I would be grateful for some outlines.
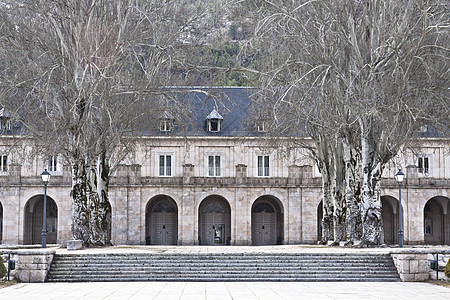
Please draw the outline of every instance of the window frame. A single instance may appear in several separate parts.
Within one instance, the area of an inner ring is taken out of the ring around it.
[[[0,172],[8,172],[9,168],[9,162],[8,155],[6,154],[1,154],[0,157]]]
[[[172,119],[160,119],[160,124],[159,128],[160,132],[171,132],[173,130],[174,122]]]
[[[258,132],[261,133],[265,133],[266,131],[265,124],[265,120],[259,120],[256,125],[257,129]]]
[[[270,171],[271,165],[271,159],[270,155],[257,155],[256,158],[256,176],[259,177],[270,177],[271,175],[271,169]]]
[[[47,157],[46,167],[49,173],[50,172],[57,173],[59,170],[59,164],[58,155],[53,155],[48,158]]]
[[[432,174],[432,157],[429,155],[421,155],[416,157],[416,162],[417,170],[418,174],[424,176],[428,176]]]
[[[222,160],[222,155],[218,154],[208,154],[206,163],[207,165],[207,173],[208,177],[221,177],[222,175],[222,164],[223,158]],[[211,162],[212,162],[212,166],[211,167]],[[211,160],[212,157],[212,161]]]
[[[211,132],[220,132],[221,128],[221,119],[209,119],[208,122],[208,131]],[[213,130],[213,127],[216,127],[215,130]],[[214,126],[212,125],[215,124]]]
[[[155,175],[158,177],[173,177],[174,175],[175,157],[174,153],[170,152],[158,152],[157,154],[156,152],[155,163]],[[168,162],[167,158],[170,158],[170,163],[168,166],[167,162]],[[163,157],[163,163],[161,166],[161,160]]]

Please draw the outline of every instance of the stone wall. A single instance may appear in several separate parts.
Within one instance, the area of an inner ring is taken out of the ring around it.
[[[446,277],[444,272],[446,265],[450,258],[450,253],[445,254],[437,253],[437,261],[438,271],[434,270],[436,269],[431,269],[429,273],[429,278],[433,280],[450,280],[450,278]],[[436,255],[435,253],[433,254],[428,254],[428,257],[427,257],[430,262],[436,260]]]
[[[450,250],[448,249],[437,250],[423,249],[417,249],[411,248],[409,249],[400,249],[392,251],[391,254],[392,258],[400,276],[400,279],[404,282],[415,282],[426,281],[430,279],[434,279],[436,276],[433,278],[432,274],[437,272],[431,269],[430,262],[433,258],[433,253],[438,253],[444,258],[450,256]],[[439,278],[444,280],[445,276],[442,271],[442,277]]]
[[[23,250],[5,250],[1,252],[2,256],[10,254],[12,259],[16,261],[15,270],[11,272],[11,276],[15,276],[19,280],[22,282],[44,282],[47,276],[54,255],[56,251],[53,249],[27,249]]]

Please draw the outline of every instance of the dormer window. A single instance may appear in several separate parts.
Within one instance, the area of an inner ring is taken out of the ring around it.
[[[9,119],[5,118],[1,118],[1,129],[4,130],[10,130],[12,129],[11,125],[11,121]]]
[[[259,122],[258,120],[257,127],[257,131],[260,132],[266,132],[265,126],[265,122],[264,120],[260,120]]]
[[[159,127],[160,131],[163,132],[169,132],[173,130],[174,120],[174,118],[166,111],[164,111],[163,116],[160,120]]]
[[[173,120],[169,119],[161,119],[160,122],[160,131],[163,132],[168,132],[172,131],[173,127]]]
[[[219,132],[221,129],[221,123],[223,119],[223,117],[214,109],[207,117],[207,121],[208,131],[211,132]]]
[[[2,108],[1,110],[0,108],[0,131],[8,131],[12,129],[11,121],[10,118],[10,114]]]

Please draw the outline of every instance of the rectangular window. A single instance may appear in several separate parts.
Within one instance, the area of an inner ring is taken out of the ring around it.
[[[168,132],[172,130],[172,127],[173,121],[169,119],[163,119],[161,120],[160,121],[160,131],[164,132]]]
[[[7,166],[8,156],[6,155],[0,155],[0,171],[5,172],[8,170],[8,164]]]
[[[220,120],[218,119],[211,119],[209,122],[209,131],[213,132],[217,132],[220,131]]]
[[[160,155],[159,158],[159,175],[162,176],[171,176],[172,158],[172,156],[170,155]]]
[[[259,132],[263,132],[267,131],[265,129],[265,121],[259,121],[257,124],[257,131]]]
[[[11,130],[12,126],[11,125],[11,121],[7,118],[2,118],[4,117],[0,118],[0,131],[7,130]]]
[[[49,172],[57,172],[57,156],[52,156],[48,159],[48,163],[47,168]]]
[[[220,156],[211,155],[209,156],[208,157],[208,172],[209,176],[221,176],[221,161]]]
[[[258,156],[257,163],[258,172],[258,176],[269,176],[269,156]]]
[[[429,157],[418,157],[418,172],[421,174],[429,174],[430,163],[429,162]]]

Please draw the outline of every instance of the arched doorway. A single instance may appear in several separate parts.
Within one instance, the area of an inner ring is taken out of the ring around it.
[[[42,240],[43,218],[43,213],[44,195],[36,195],[28,200],[25,206],[25,214],[24,218],[25,222],[24,233],[24,244],[41,244]],[[48,244],[57,244],[57,227],[58,209],[56,203],[51,197],[47,196],[46,219],[46,227],[47,231],[46,242]]]
[[[438,245],[449,244],[448,229],[449,223],[447,211],[448,211],[449,199],[445,197],[438,197],[440,196],[431,198],[425,205],[424,210],[424,240],[425,244]]]
[[[164,195],[160,195],[152,198],[148,203],[146,209],[146,245],[176,245],[178,237],[178,210],[176,202],[171,197]]]
[[[381,196],[382,208],[382,218],[383,222],[384,242],[389,245],[392,244],[398,244],[398,227],[399,223],[398,208],[398,204],[399,206],[398,200],[393,197],[389,196]],[[404,222],[404,214],[402,214],[403,220]],[[404,227],[406,223],[402,222]]]
[[[202,201],[199,207],[199,245],[229,245],[231,238],[231,209],[227,200],[221,196],[213,195],[214,196],[209,196]]]
[[[282,207],[280,201],[276,198],[272,196],[261,196],[253,203],[251,212],[252,232],[252,245],[258,246],[259,245],[269,245],[282,244],[284,237],[284,216]]]

